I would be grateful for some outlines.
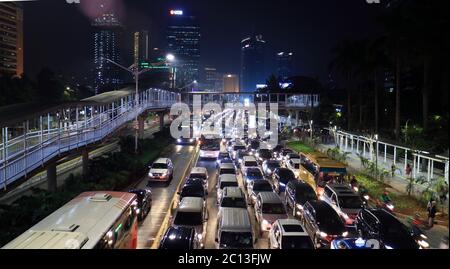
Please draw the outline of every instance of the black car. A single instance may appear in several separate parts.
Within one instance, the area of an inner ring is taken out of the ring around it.
[[[419,247],[412,235],[412,231],[395,217],[384,209],[364,209],[359,212],[355,222],[357,230],[363,237],[377,239],[384,248],[393,249],[418,249]]]
[[[260,145],[260,141],[256,139],[254,139],[250,141],[248,146],[248,150],[252,152],[256,152],[259,149]]]
[[[296,180],[296,177],[294,173],[290,169],[286,168],[276,168],[274,172],[273,171],[272,181],[274,188],[274,190],[278,193],[284,192],[286,187],[287,183],[293,180]]]
[[[282,149],[278,155],[278,159],[281,160],[283,160],[286,156],[286,155],[290,153],[295,153],[290,149],[285,149],[287,148],[283,149]]]
[[[220,152],[217,159],[217,167],[219,167],[221,163],[233,163],[232,159],[231,158],[229,153],[227,152]]]
[[[317,247],[329,247],[332,241],[338,238],[343,238],[348,236],[348,232],[343,221],[334,209],[326,202],[318,200],[305,202],[304,206],[302,220],[305,229]]]
[[[272,192],[273,190],[272,185],[266,180],[255,180],[248,183],[247,188],[247,193],[250,200],[249,202],[253,205],[256,201],[257,195],[261,192]]]
[[[259,149],[255,155],[257,161],[261,163],[272,158],[272,154],[271,150],[267,149]]]
[[[202,179],[188,179],[180,192],[178,192],[179,197],[179,201],[180,201],[185,197],[197,197],[205,199],[207,194],[207,190],[206,190]]]
[[[303,205],[308,201],[317,200],[317,195],[312,187],[308,184],[302,181],[293,180],[288,183],[286,187],[285,195],[286,203],[287,207],[292,209],[292,216],[301,218],[303,211]]]
[[[166,232],[162,238],[160,242],[159,249],[176,250],[184,250],[197,249],[201,247],[197,239],[196,235],[195,228],[190,227],[169,227]]]
[[[272,154],[274,158],[278,158],[278,156],[284,148],[282,145],[279,145],[275,146],[272,150]]]
[[[137,203],[138,211],[137,209],[138,220],[141,221],[147,216],[151,209],[152,203],[152,194],[150,190],[146,189],[132,189],[128,191],[130,192],[128,193],[132,193],[136,194],[138,205]]]
[[[238,150],[236,154],[236,157],[234,161],[235,162],[235,166],[238,168],[240,168],[240,163],[243,159],[246,156],[250,156],[250,154],[245,150]]]
[[[266,177],[271,177],[273,173],[276,168],[281,168],[281,164],[280,161],[276,160],[267,160],[263,162],[262,166],[263,172]]]
[[[197,140],[194,138],[187,138],[181,137],[177,139],[176,140],[176,144],[179,145],[195,145],[197,144]]]

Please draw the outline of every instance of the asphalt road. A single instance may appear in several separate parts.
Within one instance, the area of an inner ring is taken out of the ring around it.
[[[137,186],[137,188],[146,189],[150,188],[152,191],[152,207],[149,214],[139,226],[138,237],[138,249],[150,249],[153,242],[158,233],[161,226],[168,211],[172,200],[176,194],[178,185],[182,179],[192,157],[195,151],[195,147],[191,146],[184,146],[170,145],[161,156],[170,158],[173,162],[174,166],[174,176],[169,186],[158,184],[154,184],[150,187],[148,186],[148,181],[145,177]]]

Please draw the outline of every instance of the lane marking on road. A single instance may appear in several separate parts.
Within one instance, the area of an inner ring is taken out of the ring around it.
[[[177,196],[177,192],[180,188],[184,180],[187,176],[187,174],[193,166],[194,165],[194,159],[196,164],[197,163],[199,155],[199,147],[196,147],[193,155],[188,163],[188,164],[176,188],[176,190],[172,199],[170,203],[169,208],[158,231],[150,248],[153,249],[158,249],[160,240],[167,229],[169,224],[169,222],[171,215],[173,206],[175,203]]]

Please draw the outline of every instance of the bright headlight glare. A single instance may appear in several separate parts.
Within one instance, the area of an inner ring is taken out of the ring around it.
[[[319,234],[322,238],[326,238],[328,235],[328,234],[324,232],[320,232]]]

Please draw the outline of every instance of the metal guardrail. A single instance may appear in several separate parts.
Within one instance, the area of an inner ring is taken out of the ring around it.
[[[6,187],[10,184],[34,170],[42,166],[48,161],[61,154],[87,145],[101,140],[121,126],[125,123],[132,120],[145,111],[151,109],[163,109],[170,108],[173,104],[177,102],[178,96],[174,94],[163,94],[164,98],[155,101],[148,98],[155,91],[161,90],[149,89],[140,93],[140,101],[137,106],[130,102],[126,103],[124,102],[118,107],[113,104],[106,109],[101,109],[94,114],[91,108],[85,107],[81,110],[77,110],[77,117],[75,122],[59,121],[58,128],[50,128],[50,120],[47,125],[49,129],[43,130],[43,120],[40,116],[40,121],[41,127],[39,131],[25,132],[24,134],[8,141],[5,129],[2,129],[2,137],[3,141],[0,145],[0,186]],[[83,122],[78,119],[78,111],[84,111],[85,116]],[[91,109],[91,118],[88,120],[86,110]]]

